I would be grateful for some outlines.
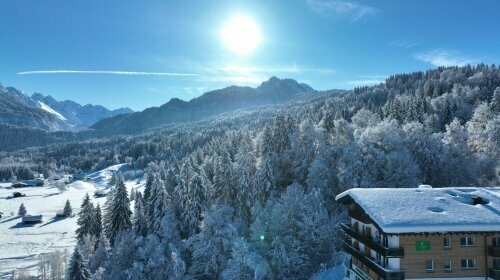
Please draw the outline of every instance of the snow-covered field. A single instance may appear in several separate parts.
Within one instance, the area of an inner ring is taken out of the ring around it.
[[[102,190],[109,191],[110,186],[108,183],[113,171],[120,169],[122,164],[109,167],[105,169],[88,175],[92,180],[88,182],[78,181],[70,183],[68,189],[62,193],[56,188],[47,183],[43,186],[13,189],[10,183],[0,185],[0,212],[4,212],[0,220],[0,279],[7,279],[14,269],[24,268],[35,275],[37,259],[40,254],[47,253],[67,248],[70,254],[76,242],[75,235],[77,216],[59,219],[55,217],[56,213],[62,210],[66,201],[69,200],[75,214],[79,212],[82,200],[87,192],[96,206],[97,202],[103,207],[106,197],[96,198],[93,195],[96,190]],[[17,214],[21,202],[25,204],[28,214],[43,215],[43,222],[35,225],[23,225]],[[134,181],[125,181],[128,190],[142,188],[145,182],[138,184]],[[12,198],[12,193],[18,191],[27,195],[24,197]]]

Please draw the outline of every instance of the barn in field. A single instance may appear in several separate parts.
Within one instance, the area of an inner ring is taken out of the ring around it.
[[[27,215],[22,218],[22,223],[25,224],[34,224],[41,223],[42,221],[42,215]]]

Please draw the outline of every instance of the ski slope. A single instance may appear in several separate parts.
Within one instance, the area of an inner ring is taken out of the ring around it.
[[[70,183],[66,191],[62,193],[56,188],[46,182],[44,186],[13,189],[10,183],[0,184],[0,212],[4,212],[0,220],[0,279],[8,279],[14,270],[24,268],[32,275],[36,275],[37,265],[37,259],[40,254],[49,253],[55,250],[63,250],[67,248],[70,255],[75,244],[76,244],[75,235],[77,215],[70,218],[55,218],[57,211],[62,211],[66,200],[70,201],[74,215],[80,211],[80,205],[87,192],[96,206],[97,202],[103,207],[106,197],[96,198],[92,195],[97,190],[109,191],[111,187],[108,182],[113,172],[124,168],[122,163],[88,175],[92,180],[88,182],[76,181]],[[21,218],[16,216],[21,202],[26,206],[28,214],[43,214],[43,220],[42,224],[28,225],[21,224]],[[129,194],[131,189],[143,189],[144,181],[137,185],[135,180],[125,181]],[[26,197],[11,198],[13,191],[25,193]]]

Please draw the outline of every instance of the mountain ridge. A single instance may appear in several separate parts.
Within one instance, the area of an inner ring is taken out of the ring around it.
[[[110,110],[101,105],[94,105],[90,104],[82,105],[76,102],[70,100],[58,101],[49,95],[45,96],[40,93],[35,93],[30,97],[37,101],[43,102],[62,115],[74,126],[75,130],[82,130],[87,128],[104,118],[111,117],[121,114],[125,114],[134,112],[129,108],[119,108],[114,110]]]
[[[291,79],[280,79],[274,76],[255,88],[244,86],[232,86],[207,92],[198,97],[194,98],[189,101],[184,101],[177,98],[173,98],[166,103],[158,107],[150,107],[140,112],[103,119],[90,127],[94,134],[102,136],[125,134],[137,134],[167,124],[178,122],[194,121],[224,113],[231,112],[240,109],[256,106],[282,104],[293,100],[302,94],[316,91],[312,87],[303,83],[299,83],[295,80]]]
[[[121,108],[114,110],[110,110],[100,105],[95,105],[87,104],[83,106],[76,102],[70,100],[58,101],[49,95],[45,96],[40,93],[34,93],[31,97],[25,93],[13,87],[5,87],[0,84],[0,123],[17,126],[44,130],[49,132],[60,131],[79,131],[87,128],[103,118],[134,112],[128,108]]]

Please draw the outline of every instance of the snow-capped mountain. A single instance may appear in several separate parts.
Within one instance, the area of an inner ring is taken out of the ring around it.
[[[64,117],[56,112],[48,106],[40,104],[22,92],[12,87],[4,87],[0,85],[0,123],[9,124],[21,127],[26,127],[37,128],[49,131],[72,130],[72,126],[64,119]]]
[[[0,124],[7,124],[16,126],[42,129],[48,131],[76,131],[84,129],[104,118],[134,112],[128,108],[122,108],[115,110],[111,110],[99,105],[92,105],[88,104],[84,106],[72,101],[58,101],[51,97],[36,93],[31,97],[15,88],[11,87],[4,87],[0,84]]]
[[[45,110],[50,108],[56,116],[61,117],[74,127],[74,130],[81,130],[89,127],[102,119],[111,117],[122,114],[132,113],[133,111],[128,108],[121,108],[114,110],[110,110],[100,105],[94,105],[88,104],[83,106],[73,101],[68,100],[62,101],[58,101],[49,95],[50,96],[45,96],[39,93],[35,93],[30,97],[39,103],[41,108]]]

